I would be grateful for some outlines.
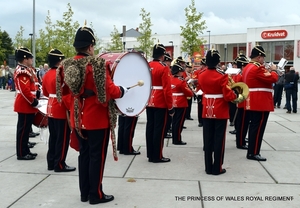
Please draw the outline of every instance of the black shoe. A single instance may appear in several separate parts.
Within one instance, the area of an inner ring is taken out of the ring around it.
[[[32,142],[28,141],[28,144],[35,146],[37,143],[36,142]]]
[[[200,123],[199,122],[198,127],[203,127],[203,125],[204,124]]]
[[[266,161],[267,159],[263,157],[262,158],[259,154],[257,155],[253,155],[249,154],[248,156],[247,154],[247,159],[251,160],[262,161]]]
[[[81,202],[86,202],[90,199],[89,198],[88,196],[81,196]]]
[[[31,132],[34,134],[36,135],[34,136],[37,136],[41,134],[39,133]]]
[[[279,106],[277,106],[277,108],[282,108]]]
[[[297,111],[293,111],[293,113],[297,113]]]
[[[54,172],[69,172],[74,171],[77,169],[75,167],[71,167],[67,165],[65,165],[63,169],[54,169]]]
[[[218,175],[226,173],[226,169],[222,169],[222,171],[218,173],[211,173],[214,175]]]
[[[124,153],[124,155],[140,155],[141,153],[139,151],[133,150],[133,152],[128,153]]]
[[[29,155],[31,155],[35,157],[39,154],[35,153],[29,152]]]
[[[244,146],[237,146],[238,149],[243,149],[247,150],[248,148],[248,146],[246,145],[242,145]]]
[[[32,138],[36,136],[36,134],[32,132],[30,132],[29,134],[29,138],[30,137]]]
[[[170,158],[166,158],[162,157],[162,159],[156,160],[152,160],[153,163],[161,163],[170,162],[171,161]]]
[[[287,111],[286,113],[291,114],[291,111]]]
[[[184,126],[181,128],[185,129],[188,128]]]
[[[236,134],[236,130],[231,130],[233,131],[229,131],[229,133],[234,134]]]
[[[32,155],[28,154],[22,157],[17,157],[18,160],[34,160],[36,157]]]
[[[188,143],[181,141],[180,142],[172,143],[175,145],[186,145]]]
[[[33,148],[34,146],[34,145],[28,142],[28,148]]]
[[[186,118],[186,120],[195,120],[193,118],[189,117],[190,118]]]
[[[91,204],[96,204],[110,202],[110,201],[114,200],[114,196],[112,195],[106,195],[104,194],[102,199],[90,199],[89,202]]]
[[[165,137],[166,138],[172,138],[172,135],[169,133],[167,133]]]
[[[48,170],[50,171],[54,170],[54,167],[52,166],[48,166]]]
[[[287,107],[285,105],[283,109],[287,109]]]

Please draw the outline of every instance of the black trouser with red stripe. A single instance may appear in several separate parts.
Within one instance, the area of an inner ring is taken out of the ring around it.
[[[76,133],[79,140],[80,146],[78,161],[79,179],[79,184],[81,196],[85,197],[89,196],[90,199],[102,199],[103,197],[102,182],[107,152],[108,145],[109,141],[110,129],[88,130],[82,130],[83,135],[88,139],[84,139],[78,136],[78,134]]]
[[[147,153],[147,157],[151,160],[159,160],[163,157],[162,153],[164,141],[164,138],[166,126],[168,114],[168,110],[165,108],[159,108],[147,107],[146,110],[147,119],[146,130],[146,137]]]
[[[49,139],[47,156],[47,160],[48,168],[55,169],[62,169],[65,167],[66,163],[65,164],[66,156],[68,151],[70,138],[70,129],[68,125],[68,123],[66,119],[59,119],[48,117]]]
[[[34,113],[31,114],[19,113],[18,114],[17,130],[16,135],[16,151],[17,157],[22,157],[27,155],[30,151],[28,145],[30,129],[34,119],[35,115]]]
[[[206,173],[211,174],[211,173],[218,174],[222,171],[222,166],[224,158],[225,145],[226,129],[227,123],[227,119],[213,119],[203,118],[203,127],[204,147],[205,165],[205,169]]]
[[[118,121],[118,141],[117,148],[120,152],[121,154],[132,153],[134,150],[132,146],[134,134],[138,118],[139,117],[133,116],[135,117],[123,116],[120,115]]]
[[[248,131],[250,119],[250,116],[249,111],[244,110],[244,108],[238,108],[238,112],[237,113],[235,125],[236,133],[236,147],[240,147],[246,145],[246,143],[245,139]]]
[[[261,144],[262,142],[265,129],[269,115],[270,112],[266,111],[253,111],[249,110],[250,119],[249,132],[249,138],[248,153],[246,154],[257,155],[260,153]]]
[[[173,108],[175,109],[175,113],[172,120],[172,138],[173,144],[180,143],[182,140],[181,134],[184,124],[186,113],[187,108]]]
[[[197,110],[198,116],[198,122],[199,124],[203,124],[202,114],[203,108],[202,99],[202,95],[198,95],[197,98],[198,104],[197,102],[198,108],[198,112]]]
[[[192,99],[193,97],[189,98],[187,98],[188,106],[186,109],[185,116],[185,118],[191,118],[191,113],[192,103]]]

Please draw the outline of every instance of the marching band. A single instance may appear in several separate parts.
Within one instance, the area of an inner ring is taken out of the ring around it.
[[[77,31],[74,43],[77,54],[74,58],[64,60],[64,55],[57,49],[52,49],[48,54],[50,69],[43,78],[42,92],[35,86],[36,76],[31,67],[33,56],[28,48],[19,48],[16,52],[16,58],[18,62],[14,77],[17,91],[14,108],[18,115],[16,152],[18,160],[34,160],[37,154],[30,152],[28,145],[29,131],[36,114],[41,106],[40,95],[47,98],[47,113],[50,136],[47,157],[48,170],[59,172],[73,171],[77,168],[68,166],[65,162],[71,133],[75,136],[76,149],[79,153],[79,182],[82,202],[88,201],[92,204],[104,203],[114,200],[113,195],[105,195],[102,189],[102,180],[109,138],[111,133],[115,160],[117,160],[116,150],[125,155],[137,155],[141,154],[138,150],[134,150],[132,145],[134,132],[139,116],[131,117],[123,114],[119,115],[117,148],[113,130],[117,121],[117,111],[112,100],[121,98],[132,88],[120,86],[114,84],[108,61],[100,57],[95,58],[93,47],[95,43],[93,32],[90,28],[84,26]],[[155,163],[170,163],[171,159],[163,156],[164,139],[170,129],[172,133],[169,137],[174,145],[186,145],[182,138],[185,119],[192,120],[190,112],[193,97],[197,103],[198,126],[203,128],[203,139],[204,165],[206,174],[219,175],[227,172],[222,166],[224,162],[226,129],[228,118],[235,129],[231,133],[235,134],[237,148],[247,150],[246,158],[250,160],[267,161],[260,154],[260,149],[269,114],[274,108],[272,94],[272,83],[276,82],[278,78],[275,64],[266,69],[264,63],[265,54],[264,49],[258,45],[253,48],[250,55],[251,61],[241,53],[235,60],[236,67],[241,70],[234,74],[230,74],[219,69],[220,55],[218,51],[214,49],[209,50],[200,62],[200,66],[194,69],[193,62],[186,62],[181,56],[173,60],[167,52],[163,44],[154,44],[153,49],[153,60],[149,62],[149,68],[151,79],[151,91],[145,107],[147,120],[146,129],[146,147],[148,162]],[[234,109],[234,114],[230,115],[230,108]],[[249,135],[248,142],[246,139],[247,131]]]

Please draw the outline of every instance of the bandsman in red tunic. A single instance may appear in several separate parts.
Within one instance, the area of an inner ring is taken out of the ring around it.
[[[152,89],[148,105],[146,108],[147,121],[146,128],[146,139],[147,153],[148,161],[156,163],[168,162],[172,161],[169,158],[163,157],[163,147],[168,114],[173,116],[174,112],[173,104],[171,87],[170,70],[168,66],[163,63],[164,59],[165,51],[165,47],[161,44],[156,44],[153,48],[153,61],[149,62],[149,65],[151,69],[152,85]]]
[[[16,151],[18,160],[32,160],[36,158],[37,154],[35,153],[31,153],[28,146],[30,129],[34,119],[35,115],[38,111],[37,107],[40,107],[38,100],[40,96],[40,91],[36,89],[35,80],[36,79],[35,74],[31,69],[33,61],[33,56],[29,49],[22,47],[17,49],[15,54],[18,64],[15,71],[14,75],[14,79],[17,95],[14,104],[14,111],[18,113],[17,133],[16,138]]]
[[[199,87],[203,92],[203,97],[202,101],[203,105],[203,111],[202,115],[203,121],[204,152],[205,160],[205,170],[207,174],[211,174],[216,175],[222,174],[226,172],[222,167],[224,157],[225,143],[227,121],[229,117],[229,107],[228,102],[237,101],[243,98],[243,96],[232,90],[230,84],[227,74],[216,68],[220,61],[220,56],[217,50],[212,49],[208,51],[206,55],[206,59],[207,69],[198,76]]]
[[[67,116],[67,108],[64,103],[58,103],[56,95],[56,70],[61,62],[64,58],[64,54],[60,50],[56,49],[52,49],[48,54],[48,59],[50,70],[44,75],[42,85],[43,95],[49,98],[47,106],[48,125],[49,131],[49,139],[47,157],[48,170],[53,170],[56,172],[64,172],[75,171],[76,168],[68,166],[65,162],[68,150],[70,138],[70,129],[68,125]]]
[[[197,109],[197,113],[198,123],[198,127],[203,127],[202,113],[203,109],[202,100],[202,91],[200,91],[198,80],[198,78],[199,74],[200,74],[206,70],[207,66],[206,67],[206,62],[205,58],[202,58],[200,63],[200,67],[198,69],[194,71],[192,76],[194,80],[195,78],[196,80],[195,84],[196,86]]]
[[[105,59],[98,57],[94,57],[94,47],[96,43],[94,33],[91,28],[84,26],[78,29],[76,33],[73,45],[77,53],[75,57],[63,60],[61,64],[62,66],[57,69],[57,98],[59,102],[65,98],[63,96],[66,88],[72,93],[70,108],[70,120],[71,126],[76,132],[80,145],[78,162],[79,184],[82,202],[89,201],[90,204],[96,204],[108,202],[114,200],[114,195],[106,195],[103,191],[102,182],[109,140],[111,131],[114,159],[118,160],[114,130],[117,119],[116,111],[113,99],[121,98],[127,90],[125,87],[117,86],[113,83],[109,73],[109,64],[105,64]]]
[[[237,111],[236,118],[234,123],[235,127],[236,143],[236,147],[239,149],[248,149],[248,145],[246,143],[246,136],[248,131],[249,123],[249,113],[246,113],[248,112],[244,110],[244,103],[245,101],[242,102],[237,104]],[[244,56],[240,56],[237,60],[237,67],[241,69],[241,73],[235,76],[234,79],[235,82],[242,82],[242,74],[244,69],[247,65],[249,62],[249,60]]]
[[[174,145],[186,145],[186,142],[184,142],[183,143],[181,134],[183,127],[185,119],[186,111],[188,104],[187,97],[191,97],[194,95],[193,94],[192,90],[188,87],[186,82],[182,76],[184,72],[184,70],[181,66],[176,63],[172,66],[172,75],[171,82],[173,101],[173,106],[175,110],[175,113],[172,120],[172,140]]]
[[[272,91],[273,93],[272,84],[278,80],[278,75],[276,72],[276,66],[272,65],[268,71],[263,64],[264,64],[266,54],[262,46],[258,45],[253,48],[250,55],[251,60],[249,64],[244,68],[242,76],[244,82],[248,85],[249,89],[249,95],[244,104],[245,104],[244,109],[249,112],[250,117],[249,134],[249,142],[247,155],[247,159],[261,161],[266,161],[266,159],[260,155],[260,150],[263,137],[268,118],[270,111],[274,111],[274,107],[273,98]]]

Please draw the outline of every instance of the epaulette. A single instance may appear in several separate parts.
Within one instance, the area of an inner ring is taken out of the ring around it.
[[[16,72],[15,70],[16,76],[17,76],[21,74],[25,74],[29,76],[30,77],[33,75],[28,71],[26,67],[19,65],[16,67]]]
[[[262,65],[258,62],[252,61],[248,62],[251,63],[257,66],[258,67],[260,67]]]
[[[226,73],[224,71],[218,68],[217,67],[216,71],[221,74],[224,75]]]

